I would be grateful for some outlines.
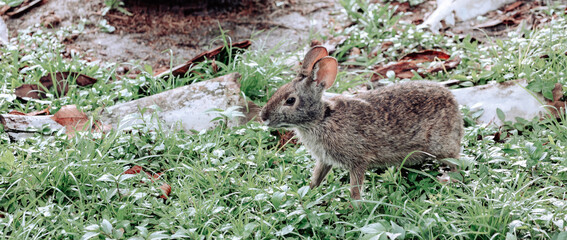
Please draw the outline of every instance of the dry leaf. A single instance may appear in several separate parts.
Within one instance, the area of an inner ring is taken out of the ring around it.
[[[45,94],[43,91],[39,90],[38,86],[34,84],[23,84],[15,89],[15,95],[19,98],[29,98],[38,99],[45,98]]]
[[[51,89],[55,84],[57,87],[57,92],[59,96],[64,96],[68,92],[68,88],[67,77],[65,76],[61,73],[52,73],[54,74],[49,74],[45,76],[42,76],[39,81],[46,89]]]
[[[186,74],[193,64],[204,61],[207,59],[212,59],[218,55],[224,50],[225,50],[225,46],[221,46],[212,50],[204,52],[198,55],[192,59],[181,65],[174,67],[171,71],[172,76],[182,76]],[[246,49],[252,44],[250,40],[246,40],[244,41],[238,42],[231,44],[231,48],[242,49]],[[158,77],[163,77],[169,75],[169,70],[164,72],[155,74]]]
[[[161,185],[160,188],[161,189],[163,190],[164,194],[161,195],[160,198],[165,199],[167,199],[171,192],[171,186],[165,183]]]
[[[76,84],[80,86],[89,86],[95,84],[97,81],[97,79],[87,76],[83,74],[73,73],[64,72],[61,74],[69,74],[74,78],[76,78]]]
[[[17,17],[22,15],[30,10],[34,7],[39,5],[42,1],[43,0],[36,0],[26,4],[22,4],[14,8],[11,9],[9,9],[13,11],[6,12],[6,16],[7,15],[11,17]]]
[[[386,51],[387,50],[392,46],[395,44],[391,41],[386,41],[382,43],[380,47],[382,51]]]
[[[88,120],[88,118],[86,114],[82,112],[81,112],[77,109],[76,105],[64,105],[52,118],[53,120],[64,126],[71,125],[73,125],[79,122]]]
[[[287,131],[283,133],[280,133],[278,132],[280,138],[279,143],[279,147],[280,145],[282,149],[285,149],[286,144],[298,144],[298,140],[292,138],[295,136],[293,131]]]
[[[542,59],[547,59],[550,57],[548,56],[550,55],[546,54],[539,57]],[[567,52],[563,53],[567,56]]]
[[[521,1],[517,1],[513,3],[512,3],[505,7],[504,12],[509,12],[514,10],[519,7],[519,6],[523,4],[523,2]]]
[[[40,19],[41,25],[47,28],[53,28],[61,23],[61,19],[59,16],[55,15],[55,12],[51,11],[48,15],[44,15],[40,17]]]
[[[425,51],[416,52],[408,54],[401,58],[400,61],[416,61],[417,63],[424,62],[431,62],[436,60],[437,59],[442,60],[446,60],[450,58],[450,55],[444,52],[435,50],[423,50]]]
[[[19,111],[14,110],[10,112],[9,113],[9,114],[18,115],[32,116],[43,115],[49,115],[49,108],[44,109],[39,111],[36,111],[28,113],[24,113]]]
[[[69,137],[73,137],[76,131],[85,130],[90,130],[91,128],[85,129],[85,124],[89,123],[89,119],[88,119],[87,115],[77,109],[75,105],[65,105],[60,110],[51,117],[52,119],[66,128],[66,133]]]
[[[455,68],[460,64],[461,60],[462,59],[458,56],[455,56],[454,58],[441,63],[439,63],[432,67],[428,69],[427,68],[427,73],[432,74],[441,71],[447,71],[451,70]]]
[[[377,67],[373,70],[377,73],[372,76],[371,81],[377,81],[377,80],[385,78],[386,75],[388,71],[393,71],[397,77],[402,78],[412,78],[415,74],[411,71],[417,71],[419,68],[416,63],[412,61],[407,61],[409,62],[400,62],[392,64],[386,65],[388,66]]]
[[[9,5],[5,5],[1,7],[0,8],[0,15],[4,15],[11,7]]]
[[[312,41],[311,39],[310,47],[314,47],[320,45],[322,45],[322,42],[319,40],[313,39]]]
[[[411,7],[409,2],[404,2],[402,3],[393,1],[389,4],[394,7],[398,6],[397,7],[394,13],[403,13],[407,12],[411,10]]]
[[[136,165],[122,173],[125,174],[137,174],[143,172],[144,172],[153,183],[155,179],[156,180],[160,178],[160,176],[164,173],[160,173],[152,174],[146,171],[144,171],[142,167],[138,165]],[[171,192],[171,186],[166,183],[163,183],[160,187],[164,194],[160,195],[159,198],[166,199],[167,199]]]
[[[485,28],[497,26],[497,25],[502,24],[502,20],[500,19],[494,19],[490,20],[480,24],[474,26],[473,29],[480,28]]]
[[[68,81],[69,78],[75,78],[78,86],[88,86],[93,84],[97,82],[97,80],[91,77],[85,75],[72,72],[58,72],[54,73],[50,73],[45,76],[43,76],[38,80],[43,87],[33,84],[24,84],[16,89],[15,94],[20,98],[29,97],[27,98],[41,99],[46,97],[46,93],[42,90],[47,89],[51,89],[55,84],[59,96],[64,96],[68,91],[69,86]]]
[[[558,118],[560,117],[561,113],[565,112],[566,106],[567,106],[567,102],[561,100],[563,97],[563,87],[561,83],[556,83],[554,89],[552,90],[553,96],[553,101],[547,100],[546,98],[547,104],[549,106],[548,108],[555,117]]]
[[[25,117],[26,114],[22,112],[15,110],[13,110],[9,112],[9,114],[16,115],[24,115]]]
[[[50,114],[49,107],[48,108],[38,111],[31,112],[26,114],[26,115],[31,116],[44,115],[48,115]]]
[[[124,172],[123,174],[135,174],[139,173],[143,171],[143,168],[141,166],[137,165],[129,169]]]

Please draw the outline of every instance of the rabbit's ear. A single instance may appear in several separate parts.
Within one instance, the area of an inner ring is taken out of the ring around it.
[[[326,89],[330,88],[333,84],[336,78],[338,70],[338,63],[336,59],[328,56],[321,59],[315,64],[312,75],[314,80],[319,84],[323,84],[324,88]]]
[[[305,73],[310,73],[312,70],[315,63],[322,58],[326,56],[328,56],[328,52],[326,48],[322,46],[316,46],[312,48],[311,48],[306,55],[303,62],[302,69]]]

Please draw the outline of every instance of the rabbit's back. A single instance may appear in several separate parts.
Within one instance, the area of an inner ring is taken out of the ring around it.
[[[463,133],[463,123],[457,103],[450,91],[436,83],[424,81],[411,82],[396,84],[360,94],[352,98],[339,96],[329,99],[328,117],[320,124],[313,128],[299,131],[300,137],[307,147],[314,152],[319,152],[320,159],[327,158],[330,164],[348,167],[360,164],[379,166],[397,165],[409,154],[414,151],[422,151],[430,153],[438,159],[459,157],[460,143]],[[413,165],[418,164],[425,160],[427,155],[415,154],[407,160],[406,164]]]

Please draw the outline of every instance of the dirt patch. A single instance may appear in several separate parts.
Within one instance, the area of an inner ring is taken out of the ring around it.
[[[82,22],[86,23],[84,32],[71,41],[66,42],[68,48],[85,54],[92,60],[100,60],[106,62],[127,62],[132,61],[150,65],[155,69],[162,69],[185,62],[202,52],[223,44],[219,36],[223,34],[232,42],[252,39],[252,49],[268,49],[279,46],[281,52],[294,51],[299,46],[307,46],[309,42],[320,34],[326,35],[330,28],[349,24],[337,0],[318,1],[312,0],[249,0],[233,1],[225,0],[193,1],[171,0],[160,1],[140,0],[126,0],[125,9],[132,13],[131,17],[115,9],[103,15],[104,0],[44,0],[42,4],[31,9],[18,17],[8,19],[7,24],[13,37],[18,29],[24,29],[39,23],[46,27],[57,27],[73,25]],[[492,38],[505,38],[509,32],[522,28],[530,29],[548,21],[550,17],[533,11],[546,5],[541,1],[517,1],[473,20],[462,22],[456,22],[456,26],[442,28],[443,33],[450,36],[471,34],[474,39],[482,41]],[[397,5],[397,11],[404,14],[402,20],[419,25],[435,7],[435,1],[427,1],[419,5],[411,6],[407,3],[392,2],[387,4]],[[101,21],[105,21],[116,29],[109,34],[101,31]]]
[[[125,9],[132,13],[132,17],[117,11],[111,11],[103,16],[102,10],[105,6],[103,0],[50,0],[18,18],[8,19],[7,23],[13,37],[18,29],[24,29],[34,25],[49,17],[58,19],[56,27],[67,26],[81,22],[87,22],[85,31],[73,41],[68,43],[69,48],[88,54],[91,58],[109,62],[119,62],[138,61],[151,65],[154,69],[168,67],[172,61],[174,65],[184,62],[202,52],[223,44],[219,36],[224,33],[231,41],[252,40],[254,49],[267,49],[281,44],[280,51],[293,51],[299,46],[305,46],[310,40],[310,36],[327,32],[329,22],[339,22],[332,19],[337,17],[340,7],[336,0],[320,1],[294,0],[282,1],[267,0],[263,1],[248,0],[238,1],[217,0],[213,1],[197,1],[212,4],[227,2],[225,7],[212,7],[205,4],[196,5],[194,1],[166,1],[166,4],[158,5],[155,1],[133,0],[126,1]],[[99,24],[104,20],[116,29],[113,33],[102,32]]]

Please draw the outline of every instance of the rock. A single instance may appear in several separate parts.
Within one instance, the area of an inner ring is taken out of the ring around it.
[[[483,109],[484,113],[477,119],[477,123],[494,124],[499,126],[503,124],[501,120],[497,117],[496,109],[499,108],[505,113],[505,120],[515,122],[515,117],[520,117],[528,120],[537,117],[543,117],[546,111],[542,103],[545,103],[544,98],[541,94],[536,94],[526,89],[527,84],[526,80],[521,80],[504,82],[451,90],[455,96],[459,104],[468,106],[473,111]]]
[[[8,28],[5,22],[1,17],[0,20],[0,45],[4,45],[4,46],[9,44],[9,37]]]
[[[440,21],[444,20],[446,24],[451,25],[455,24],[457,18],[462,21],[468,20],[497,9],[504,5],[516,1],[514,0],[461,0],[457,1],[451,0],[437,0],[437,7],[418,28],[429,28],[433,33],[438,33],[442,25]]]
[[[205,129],[214,128],[217,123],[211,121],[215,118],[221,116],[216,112],[205,112],[214,108],[224,110],[234,106],[244,106],[246,103],[240,92],[240,86],[237,80],[240,76],[237,72],[210,80],[196,83],[167,91],[154,95],[109,107],[105,109],[101,116],[101,121],[105,124],[111,124],[114,129],[122,129],[130,127],[136,124],[149,124],[157,128],[157,119],[169,127],[175,127],[179,126],[186,131],[195,130],[199,131]],[[239,118],[228,122],[228,126],[235,126],[247,120],[243,118]],[[244,107],[240,110],[246,113]]]
[[[58,130],[65,127],[52,119],[53,115],[39,116],[32,116],[9,114],[0,114],[0,122],[11,140],[16,141],[34,136],[35,133],[38,132],[46,126],[52,130]]]

